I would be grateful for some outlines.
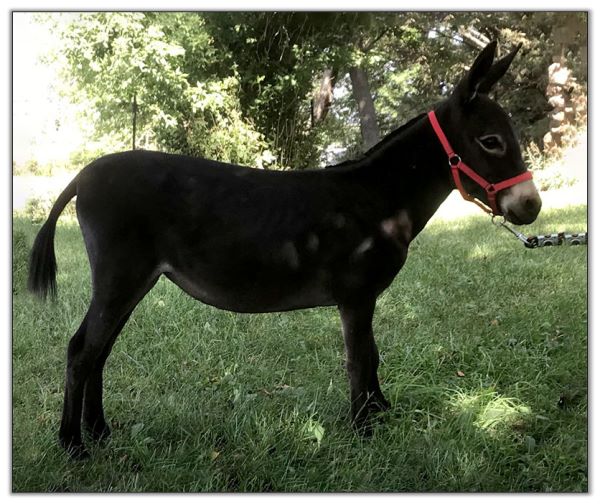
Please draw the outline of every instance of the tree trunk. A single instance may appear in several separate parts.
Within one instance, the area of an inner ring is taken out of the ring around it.
[[[364,150],[367,151],[379,141],[380,137],[373,100],[370,92],[368,80],[366,72],[362,69],[357,67],[352,67],[349,72],[352,84],[353,95],[358,106],[359,117]]]
[[[132,150],[136,150],[136,139],[137,119],[137,113],[138,111],[136,94],[135,93],[133,97],[132,108]]]
[[[329,110],[333,97],[333,89],[337,76],[337,71],[334,69],[328,68],[323,71],[319,88],[315,93],[311,102],[311,126],[313,127],[317,124],[325,119]]]
[[[568,65],[569,61],[565,54],[567,46],[577,40],[579,35],[584,34],[587,28],[586,24],[582,22],[577,13],[567,13],[563,19],[563,25],[554,27],[552,34],[556,48],[553,57],[553,62],[548,68],[548,82],[546,93],[549,102],[553,109],[550,114],[550,130],[543,137],[544,148],[547,152],[564,145],[565,141],[570,139],[574,125],[581,124],[587,120],[587,93],[577,81]]]

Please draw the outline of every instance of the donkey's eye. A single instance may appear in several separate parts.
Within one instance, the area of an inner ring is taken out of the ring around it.
[[[505,143],[500,135],[493,134],[480,137],[477,139],[482,148],[492,154],[497,155],[502,155],[505,153],[506,147]]]
[[[492,149],[501,147],[501,143],[499,141],[497,137],[485,137],[481,139],[481,141],[485,148]]]

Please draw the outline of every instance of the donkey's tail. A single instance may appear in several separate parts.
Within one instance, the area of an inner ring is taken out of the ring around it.
[[[58,198],[51,210],[48,218],[38,233],[31,252],[29,260],[29,266],[28,287],[29,291],[37,295],[44,300],[50,292],[51,297],[55,297],[56,293],[56,273],[57,269],[54,248],[54,237],[58,218],[67,204],[77,194],[77,177],[75,177],[63,191]]]

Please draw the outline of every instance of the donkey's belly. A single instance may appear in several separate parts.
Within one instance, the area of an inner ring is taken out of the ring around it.
[[[241,278],[236,282],[232,282],[232,277],[220,277],[212,272],[200,269],[193,271],[178,270],[169,266],[164,272],[166,276],[188,294],[198,300],[218,308],[236,312],[251,313],[258,313],[283,311],[320,306],[330,306],[336,304],[331,291],[329,276],[325,271],[319,271],[301,279],[294,277],[287,278],[283,275],[264,275],[253,278]]]

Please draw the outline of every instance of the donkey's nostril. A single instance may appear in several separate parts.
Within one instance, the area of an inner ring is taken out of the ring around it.
[[[527,211],[532,211],[534,208],[534,201],[531,199],[533,198],[528,198],[525,200],[524,207]]]
[[[538,212],[541,206],[541,202],[539,198],[531,197],[527,197],[524,203],[524,209],[528,212]]]

